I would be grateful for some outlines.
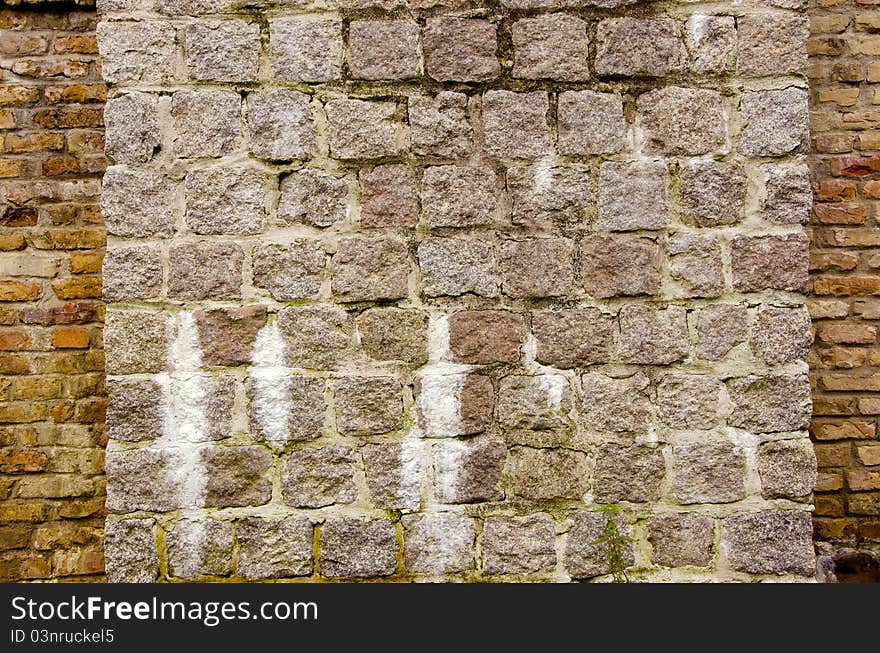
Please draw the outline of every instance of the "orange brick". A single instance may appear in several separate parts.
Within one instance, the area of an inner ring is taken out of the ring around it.
[[[820,277],[813,280],[813,292],[817,295],[823,295],[844,296],[859,295],[880,294],[880,277],[856,276],[849,276],[845,277]]]
[[[826,540],[851,539],[855,537],[858,527],[857,520],[850,518],[846,519],[826,518],[817,518],[813,520],[814,522],[814,534],[817,539]]]
[[[816,487],[816,491],[823,492],[833,491],[842,489],[843,485],[843,478],[842,474],[834,472],[820,472],[817,477]]]
[[[3,109],[5,110],[0,110],[0,129],[11,129],[15,127],[16,123],[14,115],[12,111],[7,109]]]
[[[835,495],[816,495],[814,499],[815,507],[815,515],[820,516],[824,516],[839,517],[845,514],[843,499]]]
[[[0,178],[8,178],[21,176],[25,170],[26,162],[24,159],[4,157],[0,157]]]
[[[27,134],[11,134],[6,137],[6,151],[12,153],[32,152],[42,150],[59,150],[64,148],[64,135],[60,133],[42,132]]]
[[[0,472],[10,474],[45,471],[48,467],[49,457],[46,453],[32,450],[26,450],[17,452],[0,453]]]
[[[863,194],[867,197],[873,199],[880,199],[880,181],[872,180],[865,183],[863,187]]]
[[[72,84],[70,85],[59,85],[47,86],[44,90],[44,96],[46,103],[50,104],[67,103],[77,103],[104,102],[107,98],[107,87],[103,84]]]
[[[4,280],[0,280],[0,301],[31,301],[40,297],[42,293],[40,284]]]
[[[849,201],[855,199],[856,195],[856,185],[853,181],[831,178],[826,178],[813,183],[817,201]]]
[[[862,470],[857,469],[846,471],[847,482],[849,489],[856,492],[863,491],[880,490],[880,471]]]
[[[30,358],[19,354],[0,354],[0,374],[20,375],[31,373],[32,368]]]
[[[26,242],[24,236],[21,234],[12,233],[14,234],[0,234],[0,251],[13,251],[22,249],[26,247]]]
[[[811,426],[811,432],[814,438],[821,441],[851,439],[871,439],[876,437],[876,426],[873,422],[853,419],[837,423],[833,423],[815,420]]]
[[[860,91],[859,87],[841,87],[832,89],[820,89],[817,94],[819,102],[832,102],[840,106],[853,106],[858,102]]]
[[[864,465],[869,466],[875,466],[880,465],[880,444],[876,445],[866,445],[857,447],[856,452],[857,459]]]
[[[98,252],[72,252],[70,262],[70,271],[75,274],[84,273],[100,273],[102,268],[103,253]]]
[[[67,36],[59,36],[54,39],[53,46],[53,50],[58,53],[97,54],[98,51],[96,38],[94,34],[79,34]]]
[[[880,415],[880,397],[866,397],[858,399],[858,404],[859,412],[864,415]]]
[[[877,331],[876,327],[867,324],[855,323],[825,323],[820,325],[817,331],[818,338],[823,342],[839,344],[870,344],[876,342]]]
[[[810,270],[814,271],[833,272],[840,272],[852,270],[857,267],[859,260],[858,256],[852,253],[835,251],[829,252],[818,252],[814,251],[810,253]]]
[[[867,207],[863,204],[852,202],[842,202],[832,204],[820,203],[816,203],[813,208],[814,215],[819,222],[826,224],[863,224],[867,218]]]
[[[40,93],[38,88],[19,85],[0,85],[0,106],[19,106],[29,104],[36,102],[39,98]]]
[[[12,395],[15,400],[31,400],[48,399],[60,397],[62,393],[62,385],[60,377],[44,376],[29,376],[16,379],[13,387],[13,391]]]
[[[41,78],[61,77],[72,78],[80,78],[88,76],[90,67],[88,61],[82,60],[75,60],[65,57],[50,57],[46,58],[17,58],[12,65],[12,71],[16,74],[26,77]]]
[[[835,347],[823,349],[819,352],[822,364],[831,367],[846,369],[850,369],[863,366],[866,360],[866,352],[862,349]]]
[[[27,234],[30,245],[38,249],[95,249],[103,247],[105,242],[105,234],[103,230],[97,229],[54,229]]]
[[[857,515],[880,515],[880,492],[867,492],[863,493],[858,493],[849,495],[847,505],[850,513]]]
[[[11,351],[18,351],[26,349],[30,342],[30,338],[25,330],[19,329],[0,329],[0,350]]]
[[[101,277],[78,277],[76,278],[59,279],[52,282],[52,286],[56,296],[61,300],[76,299],[100,298],[102,290],[102,281]]]
[[[56,109],[44,109],[36,111],[32,118],[34,124],[47,128],[97,127],[103,125],[103,109],[97,108],[60,108]]]
[[[53,330],[52,337],[52,346],[56,348],[73,348],[77,349],[88,348],[90,341],[90,334],[88,330],[80,327],[57,327]]]
[[[841,154],[853,151],[853,137],[848,134],[820,134],[814,137],[815,151],[830,154]]]

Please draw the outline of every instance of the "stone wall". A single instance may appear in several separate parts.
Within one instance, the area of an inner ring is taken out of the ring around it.
[[[813,298],[809,301],[817,335],[810,363],[814,373],[814,419],[812,431],[819,465],[815,518],[816,540],[832,545],[821,547],[827,554],[844,546],[880,550],[880,445],[875,424],[880,410],[880,389],[876,343],[880,304],[873,296],[880,292],[876,206],[880,193],[880,95],[876,95],[880,76],[880,34],[880,13],[863,0],[818,0],[811,10],[811,91],[815,204],[812,225]],[[880,578],[875,562],[875,580]]]
[[[101,80],[95,35],[96,15],[93,8],[78,8],[72,3],[19,2],[0,3],[0,303],[0,581],[50,579],[103,580],[102,536],[104,515],[103,426],[106,403],[101,328],[104,317],[100,277],[104,235],[99,204],[100,176],[104,169],[102,107],[107,91]]]
[[[106,109],[108,167],[101,202],[109,236],[105,277],[108,419],[106,556],[110,580],[198,579],[581,580],[608,578],[601,504],[619,505],[630,577],[649,580],[798,579],[814,575],[810,512],[816,467],[807,431],[812,407],[806,365],[811,326],[802,295],[808,284],[807,222],[811,210],[806,69],[807,20],[797,0],[713,4],[600,0],[553,5],[547,0],[251,2],[239,10],[226,0],[105,1],[98,37],[110,97]]]

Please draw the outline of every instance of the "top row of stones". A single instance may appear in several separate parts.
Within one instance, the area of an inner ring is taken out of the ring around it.
[[[594,66],[590,70],[590,23],[576,16],[558,13],[517,20],[512,25],[513,58],[511,76],[519,79],[579,82],[598,76],[660,77],[681,72],[759,76],[805,74],[807,65],[806,43],[809,29],[807,17],[781,12],[766,12],[741,17],[693,14],[684,23],[671,18],[609,18],[597,21]],[[427,75],[437,81],[487,82],[498,78],[509,64],[499,50],[499,27],[492,21],[480,18],[428,17],[423,24],[410,19],[376,20],[353,20],[347,23],[347,50],[343,19],[331,13],[270,18],[268,22],[269,67],[274,80],[303,83],[327,83],[348,77],[365,80],[405,80]],[[261,79],[261,28],[258,23],[240,19],[199,20],[186,26],[183,36],[187,79],[203,82],[247,82]],[[104,22],[98,27],[104,78],[111,83],[163,83],[175,79],[177,29],[166,22]]]

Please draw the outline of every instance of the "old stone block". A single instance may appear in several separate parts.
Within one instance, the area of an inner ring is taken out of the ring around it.
[[[749,76],[764,76],[794,74],[803,76],[807,71],[807,42],[810,34],[809,21],[806,16],[776,13],[754,13],[740,17],[737,22],[739,42],[737,67],[739,74]]]
[[[177,156],[187,158],[210,157],[218,157],[230,154],[239,147],[241,140],[240,118],[241,98],[237,92],[222,90],[199,90],[197,91],[176,91],[172,97],[171,115],[174,122],[175,135],[173,143],[174,152]]]
[[[164,420],[164,401],[162,389],[156,382],[148,379],[107,379],[108,402],[107,411],[107,436],[111,439],[123,441],[138,441],[154,439],[162,436]]]
[[[557,563],[554,545],[554,528],[550,515],[542,513],[521,517],[490,517],[485,519],[482,535],[483,571],[488,574],[530,574],[553,571]]]
[[[423,293],[430,297],[445,296],[457,296],[470,293],[486,297],[493,297],[497,295],[497,284],[495,278],[495,268],[496,264],[493,246],[483,241],[447,238],[428,238],[419,245],[417,253],[421,276]]]
[[[557,222],[572,224],[586,224],[590,217],[593,195],[590,170],[587,166],[550,167],[540,164],[529,166],[516,166],[507,170],[507,185],[512,201],[512,218],[514,224],[533,227],[550,226]]]
[[[122,520],[107,520],[104,527],[104,553],[107,578],[110,583],[153,583],[158,576],[158,561],[156,547],[155,521],[151,519],[126,519]]]
[[[417,224],[419,209],[412,169],[406,165],[388,164],[360,170],[359,177],[362,198],[361,223],[364,227],[412,227]]]
[[[518,362],[520,355],[520,348],[525,336],[525,324],[522,316],[506,311],[484,310],[486,311],[461,311],[453,314],[449,321],[449,338],[453,359],[457,362],[480,365],[498,362],[509,363]]]
[[[692,566],[705,567],[711,562],[714,535],[714,523],[712,519],[702,515],[690,513],[675,513],[652,516],[648,521],[649,540],[653,546],[652,561],[656,564],[668,567]]]
[[[254,341],[260,329],[267,323],[267,307],[258,305],[237,308],[202,310],[194,312],[199,331],[199,339],[202,349],[204,363],[208,365],[238,365],[250,362]]]
[[[240,20],[231,19],[220,21],[202,21],[190,23],[186,28],[185,37],[186,63],[188,73],[191,79],[201,81],[228,81],[232,82],[253,81],[257,79],[261,46],[259,24]]]
[[[486,91],[483,97],[483,117],[485,137],[485,150],[491,156],[502,158],[538,158],[549,153],[551,146],[548,122],[549,102],[547,93],[542,91],[523,93],[500,90]]]
[[[474,558],[475,527],[473,519],[461,514],[450,512],[433,512],[424,514],[405,515],[402,519],[404,530],[404,560],[406,568],[411,572],[430,574],[459,573],[474,568]]]
[[[428,318],[426,313],[416,310],[378,307],[367,310],[359,316],[357,322],[361,345],[369,357],[379,360],[398,360],[417,366],[422,365],[428,361],[427,346],[427,338]]]
[[[320,293],[326,262],[326,254],[318,241],[307,239],[295,239],[288,245],[261,243],[256,245],[253,252],[253,283],[255,287],[268,289],[273,298],[279,301],[316,298]]]
[[[758,236],[750,237],[746,236],[735,238],[731,244],[731,263],[734,289],[744,292],[751,292],[769,289],[795,291],[804,291],[808,283],[808,269],[809,265],[808,240],[802,232],[784,235]]]
[[[509,429],[521,429],[542,430],[567,427],[569,423],[568,414],[572,407],[572,399],[568,381],[565,376],[557,374],[544,374],[536,376],[507,376],[501,379],[499,386],[498,409],[499,420],[502,426]]]
[[[729,380],[727,384],[733,410],[728,420],[728,425],[757,433],[767,433],[793,431],[807,428],[810,422],[811,410],[810,386],[806,375],[778,375],[765,377],[751,376]]]
[[[625,18],[611,18],[600,21],[597,32],[596,72],[600,75],[615,75],[661,77],[679,69],[682,65],[683,49],[675,21],[669,18],[649,19]]]
[[[145,245],[112,247],[104,255],[102,270],[103,274],[102,295],[104,302],[156,298],[161,290],[163,273],[161,251],[157,247]]]
[[[589,373],[582,376],[583,396],[581,407],[581,417],[588,428],[601,431],[634,432],[647,430],[651,411],[648,393],[650,382],[644,374],[638,373],[630,377],[620,379],[609,377],[600,373]]]
[[[688,355],[689,345],[685,308],[673,306],[659,310],[639,305],[628,305],[621,309],[619,316],[621,334],[620,339],[620,355],[622,360],[629,363],[642,364],[667,365],[684,358]]]
[[[597,512],[577,512],[570,515],[573,523],[568,533],[563,559],[565,568],[573,578],[590,578],[610,573],[610,568],[607,544],[596,543],[604,534],[607,516]],[[632,542],[627,542],[622,545],[622,553],[624,564],[630,568],[635,562]],[[614,517],[619,533],[627,537],[631,537],[631,530],[622,514]]]
[[[688,45],[692,55],[692,68],[695,72],[704,73],[722,73],[729,72],[733,67],[736,52],[737,36],[735,20],[733,16],[712,16],[701,14],[692,14],[687,21],[687,29]]]
[[[410,137],[398,115],[399,111],[397,103],[382,101],[369,101],[354,99],[337,99],[326,103],[325,109],[329,125],[329,139],[331,156],[338,159],[368,159],[396,155],[406,148]]]
[[[626,128],[621,95],[584,90],[582,91],[563,91],[559,96],[557,109],[559,149],[562,154],[608,154],[618,152],[622,147]]]
[[[386,518],[341,517],[327,520],[320,530],[320,554],[322,574],[328,577],[348,577],[352,578],[386,576],[394,574],[396,563],[396,540],[394,528],[390,520]]]
[[[429,167],[425,169],[422,181],[421,202],[424,217],[430,227],[466,227],[492,224],[497,203],[497,177],[491,169],[449,165]]]
[[[278,324],[285,341],[285,349],[288,366],[309,369],[333,369],[352,346],[353,322],[349,315],[341,308],[336,306],[303,306],[283,308],[278,314]]]
[[[490,377],[477,374],[442,374],[422,374],[417,377],[415,387],[416,398],[419,411],[419,425],[424,437],[454,437],[462,435],[472,435],[483,432],[490,427],[493,421],[494,403],[494,388]]]
[[[751,335],[751,344],[754,352],[758,355],[769,365],[781,364],[807,360],[812,339],[812,333],[810,317],[806,307],[792,308],[784,308],[762,305],[758,311]]]
[[[233,535],[231,523],[203,517],[196,519],[180,519],[172,522],[166,533],[165,541],[168,552],[169,575],[176,578],[191,579],[203,576],[228,576],[233,570]]]
[[[317,144],[310,105],[310,97],[303,93],[285,89],[272,89],[248,94],[248,124],[251,136],[250,143],[250,151],[257,157],[274,161],[309,158],[317,149]]]
[[[671,155],[700,155],[724,149],[727,139],[726,118],[720,93],[712,90],[670,86],[644,93],[638,98],[637,107],[645,134],[646,151]]]
[[[681,297],[717,297],[722,294],[724,287],[721,246],[718,238],[714,236],[687,234],[671,235],[667,243],[667,252],[669,256],[669,267],[672,278],[679,284]]]
[[[106,374],[120,374],[157,373],[164,370],[167,353],[167,339],[165,317],[158,313],[136,310],[121,310],[111,309],[107,311],[103,336],[106,359]]]
[[[573,284],[573,241],[563,238],[552,238],[523,241],[505,241],[502,250],[502,287],[504,294],[514,298],[533,298],[563,296],[571,292]]]
[[[238,521],[236,530],[239,548],[238,575],[251,580],[260,580],[274,578],[285,578],[310,575],[314,567],[312,549],[313,527],[307,518],[290,516],[278,519],[255,517],[248,517]]]
[[[379,21],[355,20],[350,23],[349,30],[350,65],[354,77],[371,80],[404,79],[418,76],[421,68],[421,61],[419,45],[419,24],[409,20],[387,20]]]
[[[668,172],[665,164],[661,162],[641,162],[627,163],[605,162],[600,166],[599,195],[599,219],[603,226],[610,231],[625,231],[645,229],[661,229],[669,224],[669,209],[667,198]]]
[[[234,242],[196,242],[177,245],[170,248],[169,253],[170,268],[168,286],[169,296],[180,299],[236,299],[241,297],[243,250]]]
[[[710,360],[718,360],[722,358],[734,347],[745,342],[748,336],[748,316],[745,306],[725,304],[719,304],[702,308],[698,314],[698,340],[695,351],[696,356]]]
[[[357,499],[357,488],[355,480],[354,456],[350,447],[343,445],[336,445],[315,449],[300,449],[291,453],[283,464],[281,472],[281,484],[284,504],[302,508],[317,508],[335,504],[344,504],[351,503]]]
[[[656,501],[660,496],[661,488],[665,474],[665,465],[663,455],[659,448],[644,445],[624,446],[616,444],[606,444],[601,446],[597,455],[593,484],[596,500],[605,503],[613,503],[621,501],[639,502]]]
[[[143,163],[151,160],[161,144],[161,137],[158,114],[158,95],[132,91],[120,96],[108,99],[104,109],[105,141],[105,155],[114,162],[125,164]]]
[[[236,235],[253,235],[259,233],[266,227],[266,195],[268,180],[262,173],[244,168],[232,168],[212,167],[190,171],[185,177],[184,184],[186,199],[185,219],[188,227],[197,234]]]
[[[154,22],[114,21],[101,21],[97,27],[97,38],[101,60],[102,76],[106,82],[122,84],[131,83],[160,84],[173,80],[174,71],[175,30],[173,26]]]
[[[811,442],[806,437],[794,440],[781,440],[764,443],[758,448],[758,467],[762,488],[762,497],[767,498],[786,498],[798,500],[810,495],[816,485],[817,473],[816,455]]]
[[[448,91],[441,91],[434,97],[419,95],[409,96],[408,109],[409,124],[412,131],[412,142],[413,152],[418,155],[430,155],[451,158],[458,158],[466,155],[472,148],[473,131],[468,118],[468,98],[465,94]]]
[[[680,171],[682,216],[684,221],[695,226],[710,227],[737,223],[741,220],[746,196],[746,177],[742,169],[733,164],[710,161],[695,160],[682,162]]]
[[[267,476],[273,462],[271,453],[264,446],[251,445],[247,446],[218,446],[205,448],[200,452],[207,479],[204,502],[205,507],[255,506],[268,502],[271,496],[271,484]]]
[[[729,442],[701,443],[677,446],[673,447],[674,496],[681,504],[709,503],[726,503],[740,500],[746,497],[745,483],[746,459],[743,451]]]
[[[510,470],[514,491],[520,497],[540,500],[565,498],[570,499],[581,499],[590,488],[590,480],[591,466],[585,453],[566,449],[552,449],[521,447],[515,447],[511,452],[511,465]]]
[[[537,342],[537,361],[545,365],[564,369],[587,366],[600,363],[606,363],[610,360],[612,344],[614,318],[594,308],[534,312],[532,316],[532,331]]]
[[[719,394],[721,389],[721,382],[713,376],[700,374],[666,374],[657,387],[657,414],[660,421],[666,427],[676,429],[712,429],[718,421]]]
[[[106,506],[109,513],[125,513],[140,510],[164,512],[180,507],[178,497],[178,483],[170,482],[169,452],[150,448],[111,450],[106,453],[105,464],[105,471],[107,478],[107,493]]]
[[[278,17],[269,21],[269,47],[273,72],[276,78],[287,81],[299,81],[311,83],[327,82],[341,77],[342,57],[342,22],[336,19],[304,20],[298,17]]]
[[[403,406],[401,385],[396,379],[389,377],[362,377],[341,379],[333,383],[336,402],[336,419],[337,427],[341,432],[356,435],[379,434],[394,430],[401,422]]]
[[[347,219],[349,210],[348,206],[349,188],[347,180],[316,169],[304,168],[283,178],[280,184],[281,197],[278,206],[278,218],[289,224],[301,223],[323,228]]]
[[[734,569],[751,573],[783,574],[787,573],[811,576],[815,575],[815,557],[812,539],[812,522],[809,511],[798,511],[771,510],[757,513],[733,515],[725,520],[722,542],[722,547]]]
[[[517,78],[538,79],[551,79],[561,81],[583,81],[589,78],[587,23],[577,17],[561,14],[546,15],[518,20],[512,26],[512,36],[514,47],[514,63],[512,75]]]
[[[173,210],[175,190],[172,182],[160,174],[149,171],[130,171],[116,166],[108,168],[103,180],[101,199],[101,211],[108,234],[124,237],[170,236],[174,231],[174,217]]]
[[[369,492],[371,505],[381,509],[400,510],[416,510],[420,507],[421,483],[425,471],[422,459],[423,448],[418,444],[404,442],[397,443],[368,444],[361,449],[367,486]]]
[[[434,493],[436,500],[442,503],[466,503],[502,500],[505,492],[499,488],[508,451],[502,442],[492,441],[465,442],[458,440],[447,440],[433,445],[434,485]]]
[[[252,366],[245,386],[249,404],[248,413],[251,434],[255,441],[268,441],[277,445],[287,441],[306,441],[315,439],[321,436],[327,404],[324,398],[325,380],[319,377],[291,376],[285,368],[281,369],[280,374],[270,375],[263,381],[260,376],[261,369]],[[272,388],[267,397],[261,395],[261,391],[265,393],[269,383]]]
[[[366,239],[360,238],[346,238],[339,241],[337,251],[332,258],[332,291],[337,300],[341,302],[372,301],[406,297],[408,293],[408,278],[411,268],[406,244],[398,240],[387,238]]]
[[[497,38],[495,26],[487,20],[449,17],[427,18],[423,39],[426,73],[436,81],[487,81],[497,76],[500,71],[500,65],[495,55],[496,51]]]
[[[778,156],[798,152],[806,152],[809,147],[809,124],[807,93],[804,89],[789,87],[784,89],[747,92],[742,97],[740,111],[746,125],[741,134],[739,150],[743,154],[753,156]]]
[[[605,298],[617,296],[654,295],[659,292],[660,281],[659,266],[659,249],[656,243],[650,239],[625,235],[606,235],[584,239],[580,244],[580,254],[584,288],[588,294],[596,298]]]
[[[766,193],[761,205],[761,213],[763,218],[769,222],[777,224],[806,224],[810,217],[813,198],[809,170],[806,165],[764,165],[761,170],[766,174]]]

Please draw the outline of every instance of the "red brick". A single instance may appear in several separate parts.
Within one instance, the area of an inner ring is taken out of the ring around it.
[[[853,202],[844,203],[828,204],[818,203],[814,205],[813,210],[815,218],[821,223],[828,224],[862,224],[866,221],[868,213],[866,205]]]

